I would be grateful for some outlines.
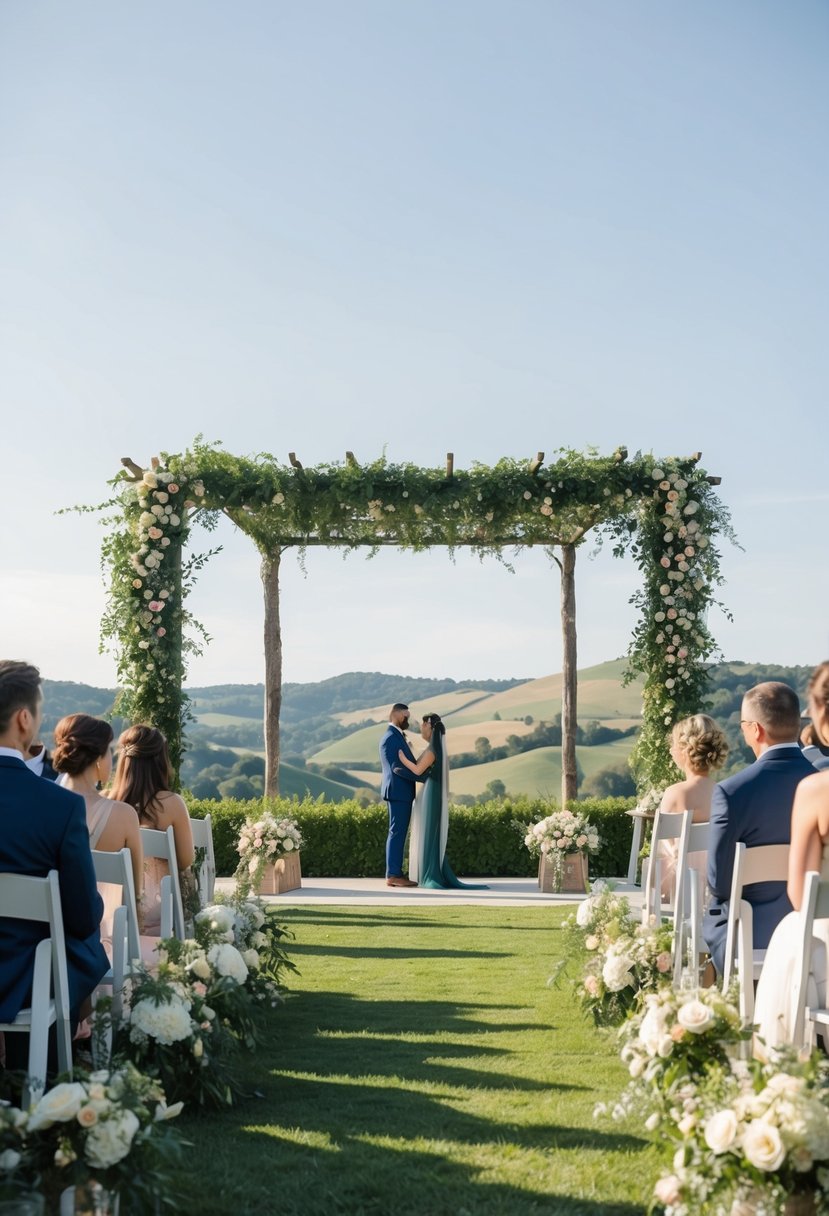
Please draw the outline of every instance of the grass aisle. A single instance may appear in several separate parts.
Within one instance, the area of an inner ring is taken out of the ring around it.
[[[182,1120],[182,1130],[195,1144],[192,1190],[199,1213],[379,1216],[529,1216],[542,1213],[566,1216],[640,1216],[658,1172],[655,1153],[648,1143],[591,1118],[596,1101],[615,1101],[626,1080],[612,1045],[584,1021],[567,989],[545,986],[563,944],[558,928],[566,911],[530,908],[304,908],[286,911],[284,918],[296,936],[291,952],[302,973],[291,979],[291,996],[276,1018],[273,1039],[260,1050],[244,1081],[264,1096],[247,1098],[229,1114]]]

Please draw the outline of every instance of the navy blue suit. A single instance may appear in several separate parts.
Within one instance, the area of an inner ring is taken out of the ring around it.
[[[405,841],[409,826],[417,781],[421,779],[400,763],[398,753],[401,749],[414,764],[415,758],[403,733],[390,724],[381,740],[379,750],[382,769],[381,797],[387,802],[389,810],[389,830],[386,849],[386,876],[401,876]]]
[[[108,969],[108,960],[101,944],[99,926],[104,907],[97,888],[89,841],[84,800],[80,796],[34,775],[20,759],[0,754],[0,871],[43,877],[52,869],[58,870],[66,948],[71,1010],[76,1011],[81,1001],[91,993]],[[30,1001],[36,944],[48,935],[48,924],[0,917],[0,1021],[11,1021]]]
[[[723,969],[729,903],[736,845],[740,841],[748,847],[790,843],[792,808],[796,787],[803,778],[814,773],[815,769],[803,756],[798,745],[794,742],[790,747],[763,752],[753,764],[718,784],[712,798],[708,860],[708,884],[711,891],[711,903],[705,917],[703,935],[719,975]],[[755,883],[745,888],[744,897],[752,906],[754,947],[759,949],[766,948],[776,926],[792,909],[784,882]]]

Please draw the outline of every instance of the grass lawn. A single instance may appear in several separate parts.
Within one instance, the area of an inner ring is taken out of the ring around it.
[[[591,1117],[596,1101],[614,1101],[626,1082],[613,1045],[584,1021],[564,984],[559,991],[545,985],[563,943],[558,929],[566,909],[452,906],[443,908],[305,907],[285,911],[284,918],[296,935],[291,952],[302,973],[292,979],[287,1003],[275,1016],[273,1034],[244,1072],[249,1095],[229,1113],[181,1117],[181,1130],[196,1146],[189,1154],[194,1211],[204,1214],[311,1216],[397,1214],[404,1216],[589,1216],[632,1216],[643,1213],[658,1171],[656,1151],[648,1142]]]

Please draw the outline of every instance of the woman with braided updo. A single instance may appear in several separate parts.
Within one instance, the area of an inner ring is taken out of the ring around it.
[[[673,814],[691,810],[693,823],[709,822],[715,781],[710,773],[722,767],[728,754],[728,744],[724,733],[709,715],[700,713],[681,720],[672,729],[670,753],[675,764],[684,773],[684,779],[666,788],[660,806],[660,811]],[[677,847],[672,841],[662,841],[659,847],[662,899],[668,901],[672,899],[676,876]],[[706,876],[707,853],[701,851],[688,854],[689,866]]]
[[[467,888],[475,885],[461,882],[456,877],[445,857],[448,829],[448,759],[445,744],[445,727],[439,715],[431,712],[422,718],[421,735],[428,746],[416,763],[412,763],[401,749],[398,754],[400,762],[416,775],[427,774],[422,789],[417,798],[412,813],[409,852],[409,875],[419,886],[429,888]]]
[[[142,827],[163,831],[172,825],[183,896],[193,883],[191,866],[196,856],[188,812],[183,799],[169,788],[172,781],[172,773],[165,736],[158,729],[145,725],[133,725],[123,732],[118,740],[118,760],[112,795],[134,807]],[[158,858],[146,858],[144,865],[144,897],[143,906],[145,931],[148,936],[160,935],[161,909],[161,882],[167,873],[166,862]]]
[[[792,1041],[795,1011],[792,1007],[795,971],[800,959],[802,925],[801,908],[807,871],[818,871],[824,881],[829,881],[829,770],[824,769],[802,779],[797,786],[792,811],[787,893],[794,910],[779,923],[770,940],[756,994],[755,1015],[758,1037],[764,1042],[757,1054]],[[811,969],[807,984],[806,1007],[823,1008],[827,1002],[827,969],[829,957],[829,920],[814,920]],[[817,741],[829,745],[829,665],[828,661],[820,664],[813,672],[808,685],[808,711]]]

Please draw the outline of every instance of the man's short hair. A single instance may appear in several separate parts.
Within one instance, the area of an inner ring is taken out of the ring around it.
[[[747,691],[743,700],[750,708],[750,712],[765,729],[769,737],[775,742],[793,742],[798,739],[801,719],[799,697],[793,688],[783,682],[764,682]]]
[[[22,708],[28,708],[32,714],[36,714],[40,695],[41,676],[39,670],[32,665],[21,661],[7,660],[0,660],[0,733],[6,733],[13,715]]]
[[[409,711],[409,706],[403,703],[395,703],[392,707],[391,713],[398,712]]]

